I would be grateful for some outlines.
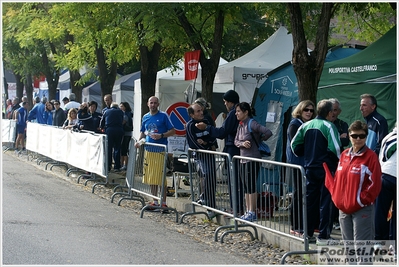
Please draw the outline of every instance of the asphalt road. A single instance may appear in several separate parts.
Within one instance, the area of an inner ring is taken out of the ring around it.
[[[107,200],[85,191],[80,187],[51,174],[11,155],[7,151],[2,157],[2,264],[8,265],[154,265],[162,264],[172,265],[188,264],[203,265],[217,265],[248,264],[247,260],[219,251],[215,251],[209,246],[182,234],[166,229],[150,218],[140,218],[139,214],[130,212],[124,208],[111,203]]]

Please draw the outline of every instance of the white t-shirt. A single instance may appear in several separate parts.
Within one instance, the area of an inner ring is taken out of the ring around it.
[[[79,108],[81,104],[75,101],[71,101],[67,103],[64,107],[65,110],[70,110],[68,109],[74,108],[79,109]]]

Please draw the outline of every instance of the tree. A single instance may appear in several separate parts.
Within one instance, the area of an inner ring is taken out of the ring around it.
[[[396,24],[396,3],[375,2],[373,3],[342,3],[338,5],[334,21],[331,25],[332,34],[330,43],[337,42],[341,44],[353,40],[359,40],[368,45],[374,42],[391,29],[394,24]],[[340,38],[334,36],[334,33],[340,36],[345,36]]]
[[[51,9],[52,5],[51,3],[24,3],[19,11],[17,18],[19,20],[18,24],[20,25],[18,33],[16,34],[16,38],[21,47],[24,48],[35,47],[35,52],[40,58],[39,62],[41,65],[40,70],[46,77],[48,88],[48,99],[55,99],[59,76],[60,72],[60,68],[55,64],[54,57],[57,53],[57,51],[62,44],[60,43],[58,39],[48,35],[47,31],[40,30],[45,26],[49,27],[48,21],[49,15],[49,9]],[[30,73],[36,72],[35,70]]]
[[[73,39],[68,40],[66,46],[67,52],[57,57],[58,65],[66,66],[77,74],[77,71],[86,64],[92,70],[98,67],[99,75],[98,79],[101,85],[101,91],[102,97],[107,94],[111,94],[116,77],[118,65],[129,61],[138,50],[134,37],[128,27],[124,28],[127,15],[126,3],[56,3],[52,10],[53,20],[60,24],[65,25],[64,29]],[[81,85],[93,76],[93,72],[86,74],[84,78],[79,80]],[[104,108],[105,104],[103,101],[102,105]]]
[[[202,75],[201,79],[202,87],[202,96],[208,101],[212,103],[213,95],[213,83],[219,64],[222,47],[223,34],[225,23],[225,19],[226,13],[230,6],[226,4],[202,4],[200,5],[186,4],[184,5],[175,7],[174,11],[178,19],[180,25],[186,34],[190,44],[196,50],[201,50],[200,61],[202,69]]]
[[[282,12],[284,8],[281,4],[277,4],[273,8],[267,7],[270,16],[274,17],[281,21],[290,22],[290,30],[292,31],[294,46],[292,64],[297,77],[298,85],[298,91],[300,100],[309,99],[316,102],[317,89],[321,74],[327,50],[330,45],[337,43],[336,39],[330,37],[336,34],[347,34],[347,39],[355,38],[359,41],[363,41],[369,43],[373,42],[383,35],[386,31],[392,27],[392,18],[396,18],[396,9],[394,12],[387,3],[286,3],[287,13]],[[314,48],[310,55],[307,51],[307,45],[312,42],[314,43]],[[349,33],[358,32],[357,29],[361,29],[361,34],[354,35]],[[334,18],[339,22],[336,24],[332,24],[332,18]]]
[[[21,17],[21,11],[24,6],[24,3],[5,3],[3,6],[3,57],[4,67],[13,71],[17,82],[17,96],[21,99],[23,95],[24,83],[32,80],[32,76],[39,76],[42,67],[38,48],[36,44],[25,44],[23,48],[18,40],[18,35],[24,29],[25,23],[24,19],[28,21],[28,17]],[[29,102],[32,103],[32,92],[30,88],[26,88],[27,97]]]
[[[257,8],[257,5],[252,3],[248,4],[240,4],[240,16],[235,15],[231,24],[225,28],[225,33],[223,37],[222,58],[228,61],[234,60],[244,55],[258,46],[270,37],[275,32],[277,25],[275,21],[270,19],[262,13],[262,11]]]
[[[292,65],[297,78],[299,99],[302,100],[308,99],[316,103],[317,89],[318,83],[320,79],[324,63],[325,58],[328,48],[329,26],[331,18],[335,12],[334,3],[323,3],[319,15],[318,23],[315,42],[315,46],[312,52],[308,53],[307,45],[304,28],[301,8],[299,3],[287,3],[288,11],[290,15],[291,23],[291,28],[293,39],[293,52]]]

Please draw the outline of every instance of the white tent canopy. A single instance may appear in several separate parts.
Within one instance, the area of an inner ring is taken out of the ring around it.
[[[101,85],[99,81],[98,81],[82,89],[82,102],[96,101],[98,105],[97,110],[97,111],[101,110],[102,101],[101,92]]]
[[[116,80],[113,87],[112,95],[115,102],[119,103],[123,101],[124,102],[128,102],[133,111],[134,105],[134,82],[135,80],[140,78],[141,73],[140,71],[125,75]]]
[[[65,97],[68,97],[68,99],[71,92],[72,92],[71,88],[70,79],[70,74],[69,70],[59,76],[59,80],[58,83],[57,88],[59,91],[59,99],[61,100]],[[79,72],[82,77],[87,71],[87,69],[85,66],[81,68],[80,68]],[[65,107],[64,106],[63,102],[61,101],[61,108]]]
[[[260,45],[241,57],[219,67],[214,80],[215,85],[220,84],[229,84],[231,89],[237,91],[240,96],[240,101],[251,102],[255,88],[260,86],[266,79],[266,73],[274,69],[292,59],[293,43],[292,36],[285,27],[281,26],[276,32]]]

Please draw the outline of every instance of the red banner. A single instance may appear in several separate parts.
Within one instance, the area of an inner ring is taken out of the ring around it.
[[[200,55],[200,50],[194,50],[196,51],[186,52],[184,57],[185,59],[185,80],[191,80],[196,79],[198,70],[198,67]]]

